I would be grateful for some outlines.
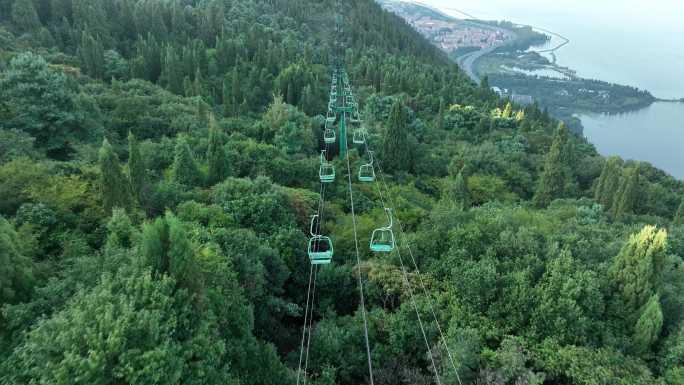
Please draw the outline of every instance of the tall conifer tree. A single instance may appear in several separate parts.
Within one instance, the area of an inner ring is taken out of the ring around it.
[[[386,166],[384,167],[389,171],[409,171],[411,166],[412,156],[411,145],[409,136],[407,112],[401,100],[396,100],[391,109],[387,124],[387,130],[382,145],[383,162]]]
[[[185,137],[181,135],[177,139],[175,150],[174,161],[172,167],[173,178],[178,183],[189,186],[195,186],[199,185],[201,181],[201,177],[193,155]]]
[[[618,157],[613,156],[609,158],[606,162],[597,183],[595,190],[595,197],[596,201],[603,205],[606,210],[610,210],[615,200],[620,184],[622,169],[622,160]]]
[[[565,125],[561,123],[558,128],[555,135],[550,149],[545,161],[544,170],[541,176],[537,190],[533,198],[534,204],[538,207],[547,207],[554,199],[562,197],[566,194],[568,187],[572,181],[571,172],[567,161],[569,157],[567,144],[569,139],[569,133]]]
[[[146,172],[144,162],[140,152],[139,143],[133,133],[129,132],[128,138],[129,152],[128,167],[131,190],[134,196],[140,201],[142,200],[142,196],[145,186],[145,176]]]
[[[619,190],[616,195],[616,200],[613,204],[612,211],[613,217],[617,219],[621,218],[625,214],[633,213],[637,207],[639,191],[640,168],[638,164],[637,166],[627,169]]]
[[[114,207],[129,209],[131,201],[130,191],[129,187],[130,185],[126,179],[122,170],[119,159],[117,155],[107,139],[104,139],[102,146],[99,151],[99,164],[101,172],[100,181],[100,186],[105,209],[109,214]]]
[[[207,151],[208,173],[208,183],[212,185],[221,181],[226,177],[226,170],[227,162],[224,148],[221,142],[221,134],[217,123],[214,116],[210,114],[209,125],[209,141]]]

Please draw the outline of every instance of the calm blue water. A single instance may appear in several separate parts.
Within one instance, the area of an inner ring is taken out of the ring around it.
[[[552,2],[544,0],[419,0],[460,18],[459,10],[483,19],[508,20],[551,30],[567,37],[572,42],[557,52],[558,64],[575,69],[579,76],[634,86],[648,90],[658,98],[684,98],[684,21],[684,0],[557,0]],[[600,115],[581,115],[586,134],[603,155],[619,155],[624,158],[648,161],[680,179],[684,179],[684,103],[656,103],[650,107],[633,113],[614,116]]]

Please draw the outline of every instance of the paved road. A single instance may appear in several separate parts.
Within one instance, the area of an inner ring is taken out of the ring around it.
[[[461,56],[456,59],[459,66],[476,84],[480,84],[480,80],[474,69],[474,65],[477,60],[483,56],[488,54],[500,47],[498,45],[477,51],[471,52],[462,56]]]

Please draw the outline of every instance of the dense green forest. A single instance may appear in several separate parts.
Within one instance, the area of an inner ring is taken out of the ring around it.
[[[318,269],[305,381],[317,385],[370,383],[363,321],[366,315],[373,384],[583,385],[684,384],[684,184],[646,163],[601,157],[591,145],[533,105],[523,108],[498,99],[487,87],[474,86],[458,68],[402,21],[368,0],[0,0],[0,384],[194,384],[277,385],[305,383],[297,376],[310,268],[307,246],[310,219],[320,202],[319,157],[335,51],[350,75],[373,150],[381,188],[353,180],[353,218],[345,159],[332,159],[340,177],[326,188],[323,227],[335,244],[333,263]],[[380,192],[396,217],[397,250],[389,254],[370,253],[368,245],[372,230],[386,223]],[[358,146],[349,153],[353,168],[365,161]],[[356,260],[354,229],[358,229],[361,263]],[[357,276],[362,278],[365,306],[361,308]],[[342,35],[335,33],[336,20],[343,24]]]

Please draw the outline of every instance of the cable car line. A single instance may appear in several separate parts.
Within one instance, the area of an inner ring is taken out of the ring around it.
[[[302,332],[302,336],[301,341],[299,363],[297,373],[297,385],[299,385],[299,381],[302,367],[302,363],[304,352],[304,346],[307,328],[307,324],[309,309],[309,304],[310,296],[314,266],[312,263],[310,269],[308,288],[307,291],[307,296],[305,312],[304,324]]]
[[[355,243],[355,247],[357,267],[357,277],[360,295],[360,301],[364,325],[364,333],[369,371],[369,376],[370,384],[374,385],[370,347],[368,332],[368,324],[365,306],[365,301],[363,288],[363,284],[361,276],[361,266],[359,250],[359,243],[358,239],[356,218],[354,204],[352,184],[352,176],[349,156],[349,152],[347,152],[346,157],[349,195],[350,197],[350,204],[352,217],[353,231]]]
[[[304,372],[303,384],[306,385],[309,357],[309,352],[311,340],[312,332],[313,317],[315,296],[316,288],[316,281],[318,269],[318,265],[314,269],[314,279],[312,295],[311,301],[312,303],[311,309],[311,313],[309,316],[309,321],[307,342],[305,363]]]
[[[448,345],[442,328],[437,318],[431,296],[428,291],[410,245],[408,241],[401,221],[398,216],[396,216],[397,224],[399,228],[402,242],[409,252],[414,268],[418,276],[418,280],[424,293],[424,294],[428,301],[428,305],[434,321],[437,327],[441,341],[444,346],[457,379],[459,385],[462,385],[462,381],[459,373],[454,361],[452,352]],[[392,198],[381,167],[379,162],[377,162],[379,180],[386,191],[391,205],[394,206],[394,201]],[[384,199],[381,193],[381,199],[384,203]],[[378,192],[380,187],[378,183]],[[367,150],[370,148],[366,145]]]
[[[396,247],[396,251],[400,264],[405,284],[409,292],[409,296],[413,307],[416,314],[419,326],[435,375],[436,380],[438,385],[441,385],[441,381],[438,368],[437,368],[432,350],[426,334],[422,318],[420,314],[414,294],[413,288],[410,282],[408,274],[401,254],[400,247]],[[390,209],[386,205],[386,201],[383,195],[382,189],[379,183],[376,183],[376,187],[382,205],[386,212],[390,212]],[[390,216],[390,223],[388,227],[391,228],[393,223]],[[366,151],[368,151],[368,144],[366,144]],[[371,250],[373,245],[371,239]],[[387,192],[389,195],[389,190]]]

